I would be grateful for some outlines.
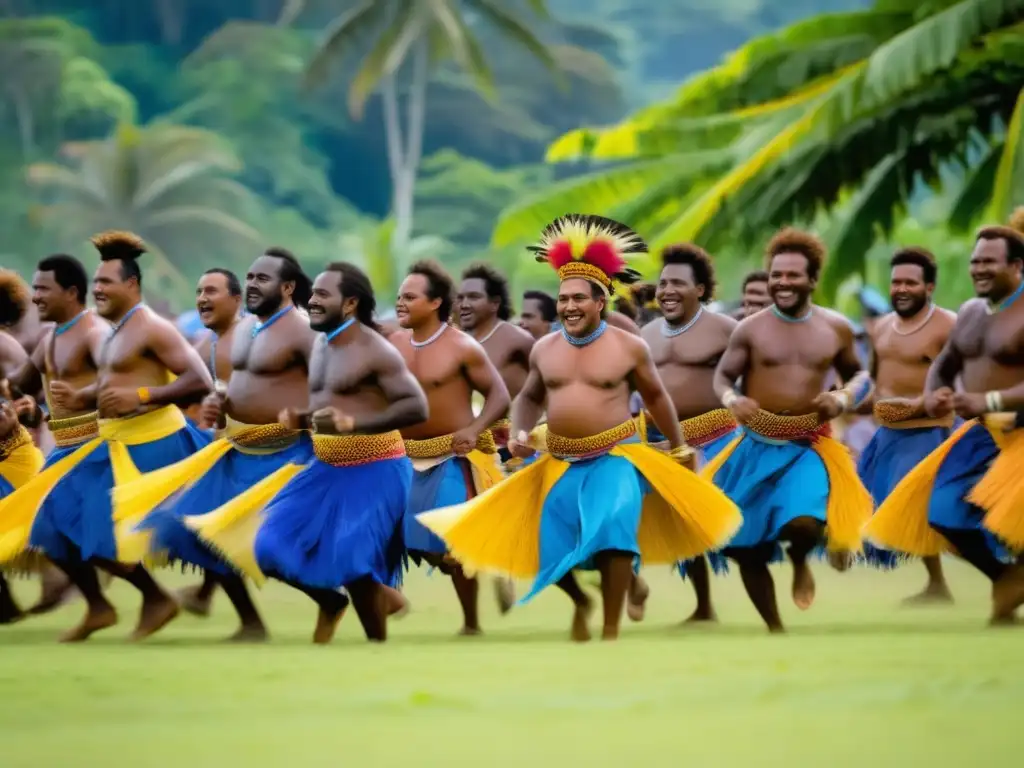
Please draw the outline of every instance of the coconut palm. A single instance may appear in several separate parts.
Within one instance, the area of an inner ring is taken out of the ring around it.
[[[310,82],[322,82],[341,57],[352,52],[364,53],[348,90],[348,107],[353,116],[359,118],[370,95],[379,89],[382,97],[384,126],[392,189],[392,215],[395,221],[394,244],[400,250],[412,234],[415,183],[422,153],[428,82],[433,69],[442,62],[454,61],[486,95],[494,96],[495,85],[487,55],[476,30],[479,25],[487,25],[522,47],[553,70],[556,66],[552,54],[533,31],[534,23],[547,17],[546,0],[527,0],[533,18],[524,18],[511,7],[521,5],[501,0],[361,0],[349,2],[325,31],[322,41],[309,67]],[[406,113],[403,120],[399,92],[399,74],[408,72],[405,88]],[[306,4],[292,1],[288,14],[293,17]]]
[[[230,265],[230,256],[241,248],[253,249],[259,234],[244,221],[251,201],[249,191],[228,177],[240,169],[233,151],[216,134],[196,128],[159,124],[146,127],[123,125],[106,140],[65,145],[63,162],[34,164],[28,168],[28,180],[44,193],[45,214],[67,242],[81,242],[95,232],[107,229],[133,230],[149,244],[152,258],[147,271],[156,278],[151,287],[191,292],[197,272],[211,265],[211,256],[220,265]]]
[[[1021,142],[1024,97],[1024,0],[938,0],[923,4],[905,0],[878,0],[868,11],[820,15],[746,44],[719,66],[688,81],[671,101],[643,110],[622,125],[603,131],[583,130],[565,136],[549,149],[550,160],[589,158],[620,161],[618,165],[571,179],[505,211],[493,236],[498,245],[535,235],[541,225],[569,209],[608,214],[627,221],[647,234],[655,247],[677,240],[697,240],[713,247],[738,240],[748,242],[781,223],[812,220],[819,211],[835,209],[829,234],[833,253],[825,278],[826,291],[863,266],[863,256],[880,231],[888,231],[920,181],[939,186],[940,170],[959,169],[964,192],[955,208],[954,223],[968,224],[982,211],[1004,220],[1015,202],[1024,199],[1024,160]]]

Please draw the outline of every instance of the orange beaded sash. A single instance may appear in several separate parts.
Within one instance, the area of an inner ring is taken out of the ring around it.
[[[343,435],[313,434],[313,444],[315,457],[325,463],[340,467],[365,464],[377,461],[398,458],[406,455],[405,445],[399,432],[395,430],[390,432],[370,435],[355,434]]]
[[[546,438],[548,452],[553,456],[564,459],[581,459],[595,457],[608,452],[616,445],[637,435],[636,421],[631,420],[592,436],[581,438],[571,438],[558,435],[548,431]]]
[[[449,434],[425,439],[405,439],[405,450],[408,456],[413,459],[431,459],[446,456],[452,453],[453,435]],[[493,433],[488,429],[479,435],[475,449],[486,454],[497,454],[497,446]]]
[[[98,420],[98,412],[94,411],[88,413],[61,419],[50,418],[48,425],[57,447],[66,447],[75,446],[98,437],[99,433]]]

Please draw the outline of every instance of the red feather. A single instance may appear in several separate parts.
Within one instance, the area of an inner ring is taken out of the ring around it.
[[[573,260],[571,246],[567,241],[562,240],[554,242],[547,251],[547,256],[548,260],[554,269],[557,270],[569,263]]]
[[[588,245],[584,253],[582,260],[600,269],[611,278],[622,271],[626,263],[612,243],[607,240],[596,240]]]

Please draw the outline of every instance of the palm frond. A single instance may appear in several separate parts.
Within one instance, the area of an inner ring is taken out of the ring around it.
[[[991,199],[997,172],[1002,154],[1003,141],[996,141],[986,147],[983,155],[967,172],[959,192],[951,204],[946,218],[949,226],[955,232],[966,233],[974,226],[979,212],[985,209]]]
[[[384,26],[388,11],[386,4],[371,0],[359,0],[358,4],[352,6],[338,16],[328,25],[308,67],[306,75],[306,83],[312,85],[322,83],[327,79],[333,65],[348,49],[371,34],[373,30]]]
[[[223,233],[255,243],[260,242],[260,235],[256,230],[244,222],[222,211],[206,207],[182,205],[171,208],[165,208],[146,217],[145,226],[147,230],[158,230],[164,227],[178,227],[182,225],[210,227]]]
[[[1005,221],[1015,207],[1024,201],[1024,135],[1024,88],[1019,95],[1006,131],[1006,136],[993,187],[991,207],[991,217],[997,221]]]

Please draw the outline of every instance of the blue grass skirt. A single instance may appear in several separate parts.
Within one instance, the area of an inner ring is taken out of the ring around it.
[[[400,585],[403,559],[402,522],[408,505],[413,469],[409,458],[401,457],[348,466],[335,466],[315,459],[280,491],[263,511],[264,519],[256,535],[254,547],[257,564],[263,573],[282,580],[315,588],[336,589],[366,577],[389,586]]]
[[[876,506],[881,504],[896,486],[912,469],[945,441],[951,434],[951,428],[936,426],[919,428],[897,429],[880,426],[861,455],[858,465],[858,473],[875,501]],[[906,556],[876,547],[866,542],[864,557],[867,564],[881,568],[892,568],[907,560]]]
[[[110,493],[114,485],[113,471],[107,444],[97,447],[55,485],[44,500],[36,516],[30,538],[30,547],[41,549],[52,560],[65,560],[99,558],[116,561],[117,550],[114,533]],[[142,473],[154,471],[179,461],[199,450],[210,442],[210,437],[194,427],[187,426],[166,437],[149,443],[126,446],[133,464]],[[44,469],[76,451],[78,446],[54,449],[47,458]]]
[[[234,574],[234,569],[202,541],[184,522],[184,517],[201,515],[211,512],[247,490],[287,464],[305,464],[313,458],[312,439],[304,432],[297,442],[275,453],[245,453],[234,448],[219,459],[210,470],[188,487],[153,511],[137,526],[139,530],[152,530],[152,545],[154,553],[165,556],[170,561],[194,566],[223,575]]]
[[[440,508],[464,503],[475,495],[472,467],[468,459],[461,457],[453,457],[424,471],[414,471],[407,509],[403,519],[403,535],[405,547],[411,560],[419,566],[423,553],[444,554],[449,550],[443,540],[430,531],[415,518],[418,514]]]

